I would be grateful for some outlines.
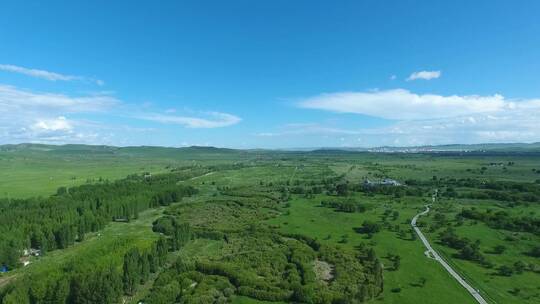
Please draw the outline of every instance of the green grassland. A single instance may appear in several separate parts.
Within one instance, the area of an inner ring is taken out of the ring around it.
[[[4,285],[24,278],[44,276],[53,269],[111,264],[121,270],[123,256],[131,247],[146,248],[160,236],[152,230],[157,219],[170,218],[190,226],[193,237],[180,249],[169,253],[169,262],[133,295],[124,299],[129,302],[157,303],[158,295],[172,286],[184,286],[179,295],[187,303],[196,303],[194,299],[208,299],[217,303],[225,299],[234,303],[281,303],[287,301],[268,301],[269,294],[258,297],[249,288],[256,286],[276,294],[301,291],[307,293],[314,285],[324,297],[342,293],[346,285],[357,281],[372,265],[359,258],[371,247],[382,265],[383,289],[365,301],[372,303],[475,303],[474,299],[435,261],[426,257],[422,243],[411,233],[410,220],[430,202],[435,189],[443,193],[456,192],[454,197],[441,195],[428,215],[420,218],[419,225],[437,251],[491,303],[538,303],[540,299],[540,259],[527,253],[540,242],[538,233],[495,227],[484,222],[460,217],[462,210],[472,209],[481,212],[505,212],[510,219],[523,217],[539,221],[540,201],[520,199],[523,191],[497,190],[511,199],[473,198],[470,193],[490,192],[482,187],[485,182],[521,184],[534,188],[540,178],[540,156],[533,153],[473,154],[384,154],[329,151],[303,152],[243,151],[197,148],[178,149],[160,148],[118,148],[73,146],[61,148],[50,146],[0,148],[0,193],[14,197],[24,197],[53,194],[58,187],[95,182],[99,178],[112,180],[143,172],[166,173],[183,166],[203,166],[209,173],[178,183],[193,186],[199,193],[169,206],[149,209],[128,223],[112,223],[69,248],[53,251],[42,257],[33,259],[31,265],[0,275],[0,283]],[[458,237],[480,242],[478,248],[486,264],[459,257],[459,251],[440,242],[440,233],[452,226]],[[364,180],[378,181],[389,177],[407,185],[402,192],[367,191],[361,187]],[[307,273],[301,289],[296,290],[288,272],[297,268]],[[319,260],[333,267],[333,278],[325,280],[314,266]],[[340,211],[321,202],[352,203],[360,208],[354,212]],[[504,276],[497,270],[502,266],[514,267],[517,261],[525,263],[527,269]],[[374,233],[361,232],[359,228],[367,221],[377,224],[380,229]],[[291,251],[303,258],[297,266],[289,266]],[[207,265],[232,269],[217,273],[205,270]],[[339,194],[335,191],[338,184],[348,184],[348,192]],[[475,184],[455,185],[459,179],[479,182]],[[501,254],[492,252],[498,244],[506,248]],[[308,240],[314,240],[324,249],[314,249]],[[247,283],[234,283],[240,276],[249,278]],[[396,254],[400,257],[399,267],[393,267]],[[291,236],[301,236],[309,239],[296,239]]]
[[[540,284],[533,282],[538,282],[538,274],[533,272],[525,271],[521,273],[516,273],[511,276],[498,275],[496,267],[487,268],[477,263],[453,257],[459,252],[454,249],[435,243],[435,248],[444,256],[479,289],[484,291],[494,303],[536,303],[540,298]],[[464,224],[455,227],[458,236],[481,241],[480,249],[493,265],[513,265],[517,262],[523,262],[530,265],[537,265],[538,259],[525,254],[531,247],[538,244],[539,240],[538,235],[525,232],[516,232],[494,229],[481,222],[470,220],[466,220]],[[462,200],[449,203],[454,207],[450,210],[436,205],[436,211],[444,214],[451,219],[460,208],[475,208],[479,210],[503,210],[517,216],[537,212],[538,208],[532,206],[520,208],[500,208],[496,202],[487,202]],[[438,240],[438,233],[443,229],[426,229],[430,238],[434,240]],[[433,214],[421,220],[429,227],[434,223]],[[504,253],[498,255],[492,251],[497,245],[506,247]],[[508,296],[514,288],[520,288],[519,294],[510,297]],[[456,220],[451,220],[452,224],[456,225]]]
[[[363,214],[352,214],[340,212],[330,213],[312,200],[299,199],[292,201],[290,214],[274,220],[285,232],[303,233],[327,242],[337,244],[343,247],[353,248],[361,243],[367,243],[375,248],[379,256],[385,257],[389,254],[399,254],[402,259],[401,268],[397,271],[391,271],[385,272],[385,290],[383,296],[377,301],[383,303],[433,303],[432,290],[437,290],[437,300],[442,303],[475,303],[462,289],[435,261],[427,259],[424,254],[424,249],[421,242],[401,239],[394,232],[384,231],[377,234],[371,239],[366,240],[363,235],[354,232],[354,228],[359,226],[365,219],[377,221],[385,209],[381,208],[375,208]],[[402,219],[397,220],[400,226],[407,227],[403,220],[410,218],[418,211],[413,207],[400,207]],[[428,279],[425,287],[412,286],[422,277]],[[343,235],[347,235],[347,244],[341,244]],[[402,288],[399,293],[391,292],[392,288]],[[383,264],[388,262],[383,257]],[[384,205],[380,201],[377,205]]]
[[[196,147],[181,149],[164,148],[156,147],[119,148],[100,146],[79,146],[75,145],[61,146],[33,145],[24,145],[20,146],[0,146],[0,197],[22,198],[32,196],[46,196],[55,193],[58,187],[63,186],[69,187],[100,180],[115,180],[133,174],[166,172],[167,168],[200,163],[204,161],[205,165],[227,162],[233,154],[238,159],[238,155],[227,150],[220,150],[214,153]]]

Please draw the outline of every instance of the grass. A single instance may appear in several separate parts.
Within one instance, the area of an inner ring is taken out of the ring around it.
[[[70,187],[97,180],[101,178],[112,180],[122,178],[130,174],[148,172],[152,173],[165,172],[169,167],[198,164],[202,162],[206,165],[225,163],[230,163],[231,159],[236,160],[241,159],[237,153],[224,149],[206,148],[188,148],[178,149],[158,147],[133,147],[121,148],[101,146],[80,146],[76,145],[58,146],[34,145],[23,145],[10,148],[0,145],[0,197],[8,197],[13,198],[35,196],[45,196],[55,193],[58,187],[63,186]]]
[[[520,274],[515,273],[510,277],[498,275],[496,267],[503,265],[511,266],[519,260],[528,264],[535,264],[538,260],[525,254],[533,245],[538,244],[539,237],[528,233],[512,232],[493,229],[482,223],[470,221],[466,221],[464,225],[455,228],[458,236],[481,241],[481,250],[489,261],[495,265],[493,268],[485,268],[477,263],[455,258],[457,251],[436,243],[437,233],[426,233],[432,241],[434,247],[462,274],[477,288],[494,303],[537,303],[540,299],[540,285],[537,278],[538,274],[527,271]],[[507,247],[503,254],[495,254],[491,252],[496,245],[502,245]],[[517,295],[510,294],[514,288],[519,288],[521,292]],[[475,203],[476,208],[480,206]]]
[[[46,196],[55,193],[57,188],[61,186],[71,187],[102,178],[112,180],[121,178],[134,173],[150,172],[154,173],[163,171],[168,162],[161,160],[129,159],[124,159],[113,157],[93,157],[83,158],[47,156],[29,157],[16,155],[8,158],[0,154],[0,197],[22,198],[32,196]]]

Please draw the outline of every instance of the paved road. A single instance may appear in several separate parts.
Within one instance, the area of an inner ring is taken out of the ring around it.
[[[475,299],[478,303],[483,304],[489,304],[479,293],[479,292],[470,285],[449,265],[443,260],[437,252],[433,249],[428,241],[421,231],[416,225],[417,219],[421,216],[427,214],[430,210],[429,205],[426,205],[426,210],[416,215],[411,221],[411,225],[427,249],[428,253],[444,267],[450,275],[456,279]],[[433,199],[435,201],[435,195]]]

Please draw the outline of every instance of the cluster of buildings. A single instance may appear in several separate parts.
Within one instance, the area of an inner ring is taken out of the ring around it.
[[[30,259],[32,258],[30,257],[37,257],[41,256],[41,250],[32,248],[28,248],[30,249],[25,249],[22,251],[22,255],[19,260],[19,261],[23,266],[27,266],[31,263]],[[5,265],[0,265],[0,273],[5,273],[9,271],[10,269]]]
[[[365,186],[401,186],[402,184],[397,181],[393,179],[385,178],[385,179],[378,181],[371,181],[368,179],[365,180],[364,183]]]
[[[24,249],[23,251],[23,255],[20,259],[21,264],[24,266],[26,266],[30,264],[30,257],[35,256],[33,257],[38,257],[41,255],[41,251],[38,249],[31,248],[29,249]]]

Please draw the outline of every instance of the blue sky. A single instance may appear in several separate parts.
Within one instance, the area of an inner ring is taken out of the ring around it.
[[[159,1],[79,1],[3,1],[0,5],[0,144],[21,142],[183,146],[198,145],[243,148],[358,147],[387,145],[402,146],[431,144],[540,141],[540,1],[349,1]]]

